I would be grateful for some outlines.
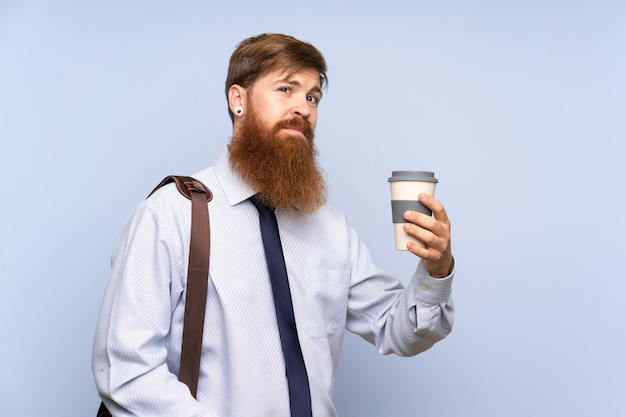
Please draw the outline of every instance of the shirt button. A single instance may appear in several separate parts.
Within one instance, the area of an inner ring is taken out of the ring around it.
[[[420,284],[420,288],[422,291],[426,291],[428,290],[428,286],[424,284],[422,284],[421,286]]]

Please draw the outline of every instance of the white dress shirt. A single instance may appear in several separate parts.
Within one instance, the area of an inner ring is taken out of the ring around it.
[[[194,175],[211,189],[214,195],[209,205],[211,228],[210,278],[204,328],[202,357],[197,398],[191,396],[187,386],[177,380],[181,347],[190,233],[190,201],[180,195],[174,185],[168,185],[140,204],[119,237],[112,258],[112,270],[101,308],[94,342],[92,366],[98,391],[114,416],[290,417],[284,362],[256,208],[247,199],[255,193],[230,168],[226,151],[215,165]],[[333,400],[334,378],[346,329],[376,345],[380,353],[408,356],[424,351],[451,332],[454,305],[450,299],[452,276],[441,279],[430,278],[420,263],[406,290],[399,281],[374,265],[368,251],[341,213],[327,205],[310,216],[277,209],[276,213],[288,273],[295,317],[310,384],[314,416],[336,416]]]

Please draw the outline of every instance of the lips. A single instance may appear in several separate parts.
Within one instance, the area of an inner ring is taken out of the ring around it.
[[[302,134],[304,134],[304,129],[300,127],[296,126],[287,126],[282,129],[290,130],[298,132]]]
[[[291,132],[296,133],[306,138],[310,141],[313,137],[313,131],[310,122],[306,120],[299,118],[293,118],[293,119],[281,121],[276,126],[277,130],[286,130]]]

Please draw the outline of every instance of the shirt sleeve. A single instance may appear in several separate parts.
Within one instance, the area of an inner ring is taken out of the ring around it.
[[[113,254],[111,274],[101,307],[93,346],[92,365],[97,388],[105,404],[115,416],[208,416],[201,405],[193,398],[187,386],[178,380],[168,367],[167,337],[170,329],[173,306],[171,292],[175,285],[171,277],[179,276],[182,265],[176,264],[181,255],[175,253],[178,249],[154,213],[146,205],[141,205],[120,235]]]
[[[381,354],[393,353],[403,356],[413,356],[428,349],[451,332],[454,316],[454,309],[451,293],[454,270],[445,278],[431,278],[420,262],[405,289],[399,280],[374,265],[368,250],[351,229],[351,251],[352,273],[348,304],[347,330],[357,334],[376,346]]]

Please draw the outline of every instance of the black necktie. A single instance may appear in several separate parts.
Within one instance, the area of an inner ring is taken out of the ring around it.
[[[250,200],[258,210],[261,231],[274,300],[281,342],[286,368],[286,372],[290,398],[291,417],[297,417],[312,416],[311,401],[308,378],[297,333],[287,273],[275,215],[269,207],[252,197]]]

